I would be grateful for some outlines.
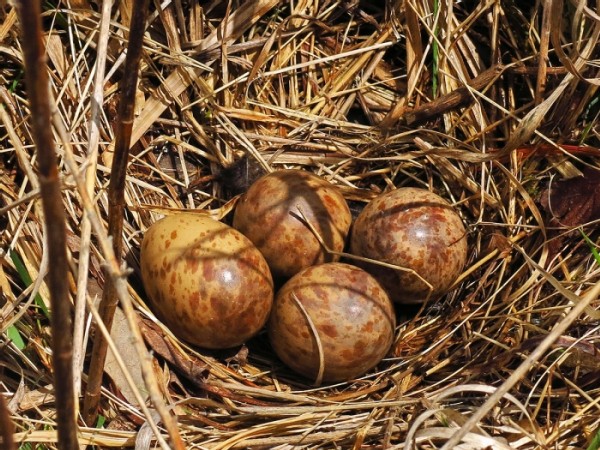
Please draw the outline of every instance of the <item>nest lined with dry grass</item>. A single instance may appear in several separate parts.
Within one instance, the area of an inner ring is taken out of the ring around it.
[[[250,0],[243,2],[168,2],[151,8],[145,39],[125,195],[127,205],[124,238],[130,290],[161,393],[177,418],[179,431],[188,448],[519,448],[598,448],[600,426],[599,263],[592,250],[598,237],[594,223],[563,223],[547,204],[549,181],[573,177],[598,167],[598,16],[582,2],[548,2],[536,9],[511,2],[340,2]],[[356,210],[379,193],[400,186],[428,187],[453,203],[469,228],[470,263],[447,297],[417,310],[397,309],[400,318],[392,353],[372,372],[352,382],[316,387],[285,369],[260,335],[237,353],[209,353],[184,345],[159,323],[145,304],[138,273],[138,252],[143,231],[161,216],[185,209],[205,210],[226,221],[238,195],[255,173],[293,167],[314,172],[338,185]],[[49,347],[48,290],[41,277],[48,269],[39,196],[15,9],[5,3],[0,8],[0,123],[2,223],[2,343],[0,383],[16,427],[16,441],[52,446],[57,440]],[[67,215],[73,298],[94,299],[105,283],[102,246],[96,235],[82,229],[85,205],[64,160],[70,151],[86,179],[99,218],[106,222],[116,111],[132,5],[123,1],[106,14],[85,0],[47,5],[44,17],[51,89],[56,105],[55,118],[64,125],[70,148],[56,131]],[[103,426],[79,428],[79,441],[103,447],[149,446],[154,437],[138,404],[121,396],[119,386],[107,376],[102,393]],[[88,313],[75,313],[75,327],[84,333],[74,341],[85,381],[90,353]],[[95,93],[92,89],[102,55],[106,57],[105,84]],[[588,200],[574,199],[567,212],[582,207],[581,220],[598,219],[580,204]],[[468,432],[457,447],[449,440],[461,427]],[[96,130],[89,126],[95,104],[101,105]],[[77,288],[79,270],[90,276]],[[89,265],[82,256],[87,248],[90,254]]]

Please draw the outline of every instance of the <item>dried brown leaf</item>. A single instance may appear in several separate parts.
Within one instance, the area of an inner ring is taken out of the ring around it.
[[[196,359],[189,355],[184,354],[175,346],[169,342],[159,328],[154,323],[147,321],[140,321],[140,329],[144,338],[153,351],[168,362],[188,379],[194,381],[198,381],[206,375],[207,367],[203,362]]]
[[[583,176],[560,181],[552,183],[543,192],[541,198],[542,207],[551,215],[551,224],[571,227],[575,227],[583,225],[588,222],[600,219],[600,170],[588,167],[583,172]]]
[[[140,360],[136,350],[131,344],[133,338],[128,326],[126,318],[121,309],[117,308],[115,312],[114,320],[111,328],[111,336],[135,384],[144,399],[148,399],[148,394],[142,374]],[[110,348],[107,354],[106,362],[104,370],[111,378],[118,389],[128,402],[135,405],[137,404],[136,397],[131,386],[129,384],[118,364]]]

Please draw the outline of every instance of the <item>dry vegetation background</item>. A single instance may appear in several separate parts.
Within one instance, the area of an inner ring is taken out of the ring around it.
[[[128,286],[160,394],[178,421],[179,432],[187,448],[392,448],[597,449],[600,445],[600,259],[596,250],[600,213],[598,64],[599,8],[594,2],[548,0],[543,2],[407,0],[370,2],[323,0],[172,1],[152,3],[147,21],[125,191],[124,253],[131,272]],[[138,272],[138,250],[144,230],[162,215],[184,209],[203,209],[226,221],[245,176],[286,167],[314,171],[340,187],[355,211],[380,192],[403,185],[429,188],[455,204],[469,229],[470,263],[450,294],[420,310],[401,310],[393,352],[374,371],[353,382],[317,387],[287,371],[273,356],[263,335],[238,352],[207,352],[185,346],[160,324],[145,305]],[[107,189],[113,157],[115,125],[132,2],[120,1],[111,9],[87,0],[53,1],[43,3],[43,17],[64,208],[67,218],[71,279],[75,340],[78,395],[83,395],[90,359],[90,320],[83,307],[101,293],[105,280],[103,242],[84,220],[86,206],[67,161],[72,157],[95,206],[95,214],[106,227],[108,204]],[[49,291],[42,278],[48,268],[36,168],[16,11],[10,2],[0,1],[0,248],[2,259],[0,270],[0,385],[22,449],[54,447],[57,443],[48,317]],[[105,377],[97,422],[79,427],[79,442],[105,447],[156,446],[144,412],[119,377]],[[448,441],[470,418],[472,427],[457,446]]]

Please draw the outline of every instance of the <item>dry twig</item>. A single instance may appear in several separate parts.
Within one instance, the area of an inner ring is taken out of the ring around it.
[[[39,2],[30,0],[22,0],[18,2],[19,16],[25,60],[28,97],[30,103],[33,134],[37,150],[40,188],[43,207],[48,255],[51,262],[48,272],[51,304],[53,378],[56,395],[56,408],[58,419],[59,445],[64,449],[78,449],[77,436],[77,426],[75,420],[75,397],[73,381],[72,349],[71,305],[69,296],[66,227],[57,160],[51,128],[51,121],[48,77],[42,33],[41,11]]]

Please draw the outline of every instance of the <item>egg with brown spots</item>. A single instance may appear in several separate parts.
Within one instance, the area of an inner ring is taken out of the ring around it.
[[[142,243],[140,261],[142,280],[152,308],[176,336],[195,345],[212,349],[229,348],[241,344],[257,333],[267,321],[274,297],[272,277],[265,259],[248,238],[227,225],[201,214],[183,213],[166,217],[150,226],[146,232]]]
[[[465,228],[460,217],[451,205],[441,197],[425,189],[405,187],[397,189],[377,197],[368,204],[357,218],[354,225],[351,238],[351,252],[357,255],[403,267],[407,270],[401,271],[372,264],[360,264],[379,280],[394,301],[407,304],[424,302],[427,298],[435,299],[445,293],[455,281],[462,271],[467,260],[467,241]]]
[[[269,338],[275,352],[288,367],[318,383],[344,381],[362,375],[379,363],[388,351],[393,341],[396,321],[393,305],[384,290],[374,278],[362,269],[351,265],[337,262],[308,267],[293,277],[281,288],[276,297],[268,326]]]
[[[350,211],[344,198],[335,186],[323,179],[311,173],[298,170],[280,170],[264,176],[255,182],[241,198],[236,208],[232,225],[249,238],[264,255],[275,277],[288,278],[303,269],[312,265],[335,261],[338,257],[327,253],[302,218],[302,214],[322,238],[327,247],[339,253],[343,250],[352,219]]]

